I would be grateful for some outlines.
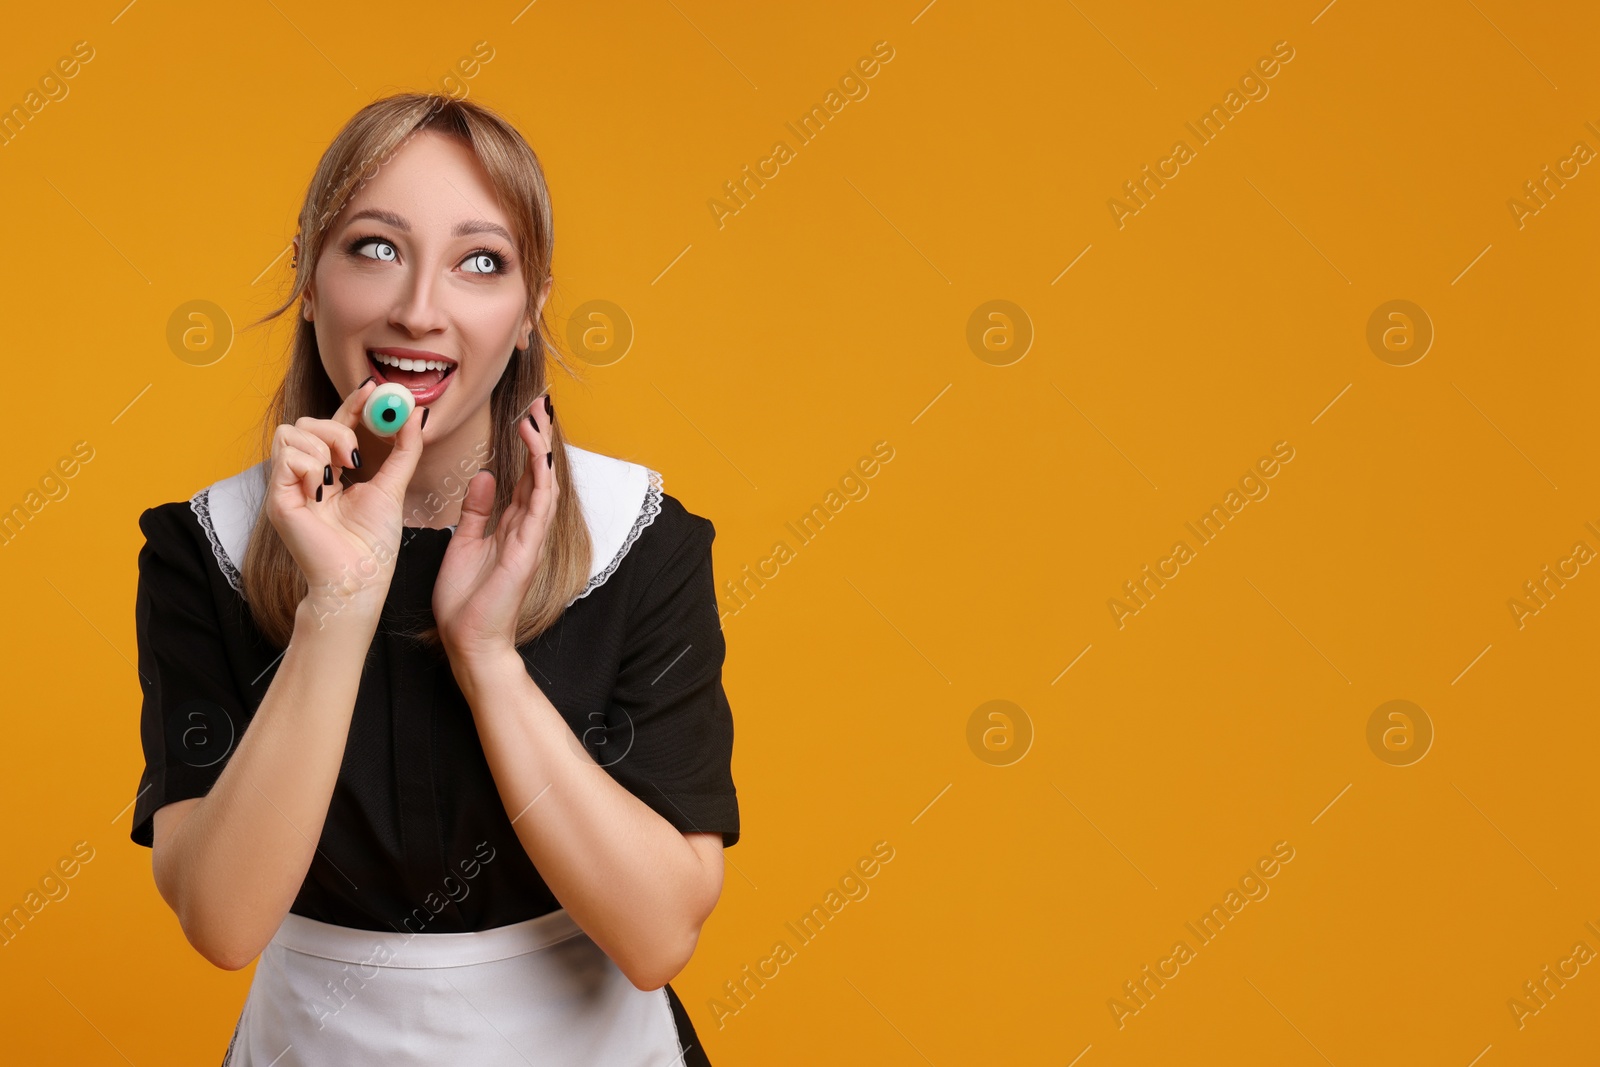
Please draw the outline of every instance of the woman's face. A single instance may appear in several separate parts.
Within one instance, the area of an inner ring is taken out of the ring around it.
[[[323,366],[340,396],[346,395],[371,374],[407,386],[420,406],[430,408],[426,439],[437,440],[486,412],[490,394],[510,360],[513,348],[526,346],[535,321],[526,314],[526,284],[505,217],[488,178],[471,150],[457,139],[429,129],[404,144],[357,193],[330,226],[301,311],[313,323]],[[409,370],[394,364],[401,359],[411,361]]]

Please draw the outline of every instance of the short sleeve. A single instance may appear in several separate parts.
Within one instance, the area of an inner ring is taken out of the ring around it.
[[[626,627],[618,678],[608,705],[605,745],[595,756],[613,777],[680,831],[721,831],[727,849],[740,837],[738,801],[731,771],[734,721],[722,681],[725,646],[715,594],[711,548],[716,530],[709,519],[691,515],[691,529],[634,601]]]
[[[167,803],[205,795],[215,783],[247,722],[227,661],[198,525],[182,503],[144,510],[138,521],[146,540],[139,553],[135,611],[138,673],[143,695],[140,734],[145,763],[135,798],[131,840],[138,845],[153,846],[153,813]]]

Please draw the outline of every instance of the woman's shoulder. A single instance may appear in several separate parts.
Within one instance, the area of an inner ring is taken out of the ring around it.
[[[146,552],[153,552],[167,558],[199,558],[200,547],[205,543],[204,532],[186,499],[158,504],[144,509],[138,517],[138,527],[144,538]]]
[[[708,546],[715,536],[715,527],[711,520],[688,509],[680,499],[662,490],[659,502],[659,512],[648,528],[641,552],[647,559],[663,561],[686,552],[691,545]]]
[[[578,599],[588,595],[625,567],[629,574],[656,573],[679,552],[687,540],[698,535],[708,544],[714,532],[711,521],[690,511],[678,498],[666,491],[662,472],[641,463],[567,444],[571,480],[590,532],[593,552],[590,583]]]
[[[262,462],[199,487],[187,499],[162,503],[148,508],[139,516],[139,524],[149,546],[162,552],[189,551],[201,558],[209,557],[222,577],[237,591],[240,586],[239,566],[265,485],[266,464]]]

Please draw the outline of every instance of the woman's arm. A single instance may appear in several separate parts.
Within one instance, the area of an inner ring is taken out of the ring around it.
[[[346,485],[333,472],[359,469],[357,430],[366,400],[377,388],[371,375],[350,392],[329,419],[303,417],[275,428],[263,508],[310,589],[297,606],[291,637],[267,691],[233,753],[204,798],[164,817],[157,811],[152,826],[153,878],[196,950],[219,967],[239,970],[255,958],[272,938],[299,893],[319,841],[342,760],[359,687],[398,554],[405,497],[422,451],[422,419],[407,419],[390,443],[388,454],[369,478]],[[318,591],[340,589],[338,607],[327,610]],[[364,576],[352,596],[343,594],[352,573]],[[374,542],[370,531],[389,531],[394,540]],[[374,562],[380,573],[369,579],[363,575]]]
[[[682,833],[597,765],[530,675],[520,654],[508,645],[500,652],[451,656],[456,679],[473,712],[478,733],[500,795],[520,841],[549,888],[574,920],[641,990],[658,989],[683,969],[692,955],[701,928],[720,897],[723,877],[722,833]]]
[[[257,957],[279,927],[302,886],[321,833],[342,759],[364,664],[378,624],[377,608],[354,602],[319,619],[308,599],[297,608],[294,634],[265,695],[221,775],[206,796],[186,805],[178,824],[167,826],[170,804],[156,811],[153,827],[153,874],[159,892],[176,914],[188,940],[209,962],[229,970],[241,969]]]

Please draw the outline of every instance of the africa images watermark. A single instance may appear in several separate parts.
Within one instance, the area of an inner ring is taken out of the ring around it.
[[[1507,1007],[1518,1030],[1524,1029],[1528,1018],[1538,1015],[1567,983],[1579,976],[1581,969],[1596,958],[1596,952],[1585,940],[1575,941],[1570,955],[1557,961],[1553,972],[1551,965],[1545,964],[1537,981],[1529,980],[1523,983],[1525,999],[1514,997],[1507,999]],[[1590,919],[1584,923],[1590,932],[1600,938],[1600,928]]]
[[[1230,489],[1219,504],[1213,504],[1209,511],[1193,522],[1186,522],[1185,526],[1194,536],[1199,546],[1209,545],[1249,503],[1265,499],[1271,490],[1265,480],[1275,477],[1281,469],[1280,464],[1288,464],[1296,456],[1293,448],[1286,440],[1276,442],[1270,455],[1261,457],[1238,481],[1238,490]],[[1124,593],[1131,604],[1117,597],[1109,598],[1106,603],[1117,629],[1125,629],[1127,617],[1136,615],[1149,606],[1148,601],[1181,573],[1181,568],[1197,557],[1197,550],[1181,539],[1173,544],[1167,556],[1143,567],[1142,576],[1124,582]]]
[[[850,103],[864,100],[871,90],[866,80],[877,76],[882,66],[895,58],[895,50],[886,40],[875,42],[871,55],[861,58],[838,79],[838,88],[829,90],[819,104],[815,104],[795,122],[786,122],[785,126],[795,137],[800,148],[810,144]],[[719,230],[725,228],[726,220],[740,213],[766,184],[780,175],[782,167],[797,158],[797,151],[783,139],[773,143],[768,155],[755,164],[753,174],[751,165],[744,165],[739,179],[724,181],[724,192],[729,203],[716,197],[707,200],[707,206]]]
[[[829,490],[820,503],[815,503],[794,522],[786,522],[785,526],[801,547],[810,545],[850,502],[863,500],[871,490],[866,481],[876,476],[882,467],[895,457],[895,449],[886,441],[875,442],[871,454],[861,457],[838,481],[838,490]],[[725,579],[722,584],[729,605],[719,612],[719,618],[724,620],[744,610],[755,595],[780,573],[780,568],[798,557],[797,550],[784,539],[774,542],[768,555],[752,565],[744,565],[737,579]]]
[[[49,503],[62,501],[71,492],[67,481],[79,475],[82,466],[94,459],[95,449],[85,439],[74,443],[73,452],[60,458],[38,478],[38,491],[29,490],[21,501],[0,513],[0,547],[8,546],[38,515]]]
[[[95,58],[97,52],[87,40],[79,40],[72,45],[72,53],[57,60],[53,70],[48,69],[38,80],[38,90],[30,89],[20,102],[0,111],[0,147],[8,147],[50,104],[63,102],[71,92],[69,81],[80,73],[81,69]]]
[[[1528,618],[1536,616],[1549,606],[1549,602],[1573,579],[1581,573],[1581,568],[1596,559],[1596,550],[1580,539],[1574,542],[1569,554],[1556,560],[1554,566],[1546,562],[1537,578],[1526,580],[1523,584],[1525,600],[1515,596],[1507,599],[1507,606],[1518,631],[1524,629]],[[1600,531],[1593,521],[1587,521],[1584,526],[1600,539]]]
[[[12,942],[50,903],[63,901],[71,891],[66,881],[78,876],[83,866],[95,858],[96,850],[86,839],[74,843],[72,854],[58,859],[53,869],[48,868],[38,881],[38,890],[29,889],[20,904],[16,904],[0,916],[0,947],[8,947]]]
[[[1184,925],[1201,947],[1211,944],[1249,903],[1263,901],[1271,891],[1266,879],[1274,878],[1295,856],[1295,849],[1286,841],[1277,841],[1270,855],[1262,857],[1239,878],[1236,889],[1229,890],[1221,903],[1215,903],[1196,923],[1186,921]],[[1198,956],[1198,951],[1181,938],[1172,945],[1169,955],[1157,961],[1153,968],[1147,963],[1138,978],[1125,981],[1122,987],[1127,1001],[1114,997],[1107,999],[1107,1006],[1118,1029],[1124,1029],[1128,1018],[1144,1010],[1159,991],[1180,974],[1183,966],[1192,963]]]
[[[319,1031],[325,1027],[327,1020],[337,1015],[368,983],[382,973],[381,969],[404,952],[391,948],[387,940],[376,940],[366,959],[353,965],[347,963],[341,968],[342,976],[337,982],[331,979],[324,982],[323,1001],[309,1006],[315,1012]],[[442,882],[443,896],[437,891],[429,891],[423,905],[413,909],[402,921],[406,943],[423,932],[423,928],[452,901],[458,904],[471,893],[469,884],[498,853],[486,840],[475,846],[474,856],[458,862],[463,877],[448,874]]]
[[[1215,104],[1198,119],[1199,126],[1186,121],[1185,126],[1194,136],[1199,147],[1210,144],[1251,102],[1264,100],[1271,90],[1267,82],[1295,57],[1295,51],[1285,39],[1275,43],[1271,54],[1260,58],[1238,81],[1238,89],[1229,89],[1221,104]],[[1179,175],[1182,167],[1197,158],[1198,150],[1181,137],[1173,145],[1168,155],[1152,165],[1143,166],[1142,176],[1123,182],[1128,203],[1113,196],[1106,203],[1112,219],[1119,231],[1125,228],[1127,218],[1138,214],[1165,184]]]
[[[880,873],[881,867],[894,859],[895,851],[885,839],[874,843],[872,853],[859,859],[838,879],[838,890],[830,889],[819,903],[815,903],[797,922],[784,923],[799,947],[812,943],[849,903],[864,900],[871,890],[866,881]],[[726,1002],[716,997],[708,998],[708,1007],[717,1020],[719,1030],[725,1027],[727,1019],[748,1007],[751,999],[780,973],[780,967],[797,959],[796,949],[785,940],[778,939],[768,954],[754,965],[744,965],[741,979],[725,981]]]
[[[1539,214],[1568,182],[1578,177],[1583,167],[1596,158],[1596,152],[1585,140],[1575,140],[1568,156],[1557,160],[1554,172],[1549,164],[1544,165],[1540,176],[1524,182],[1524,198],[1515,197],[1508,198],[1506,205],[1519,231],[1525,228],[1527,219]],[[1600,132],[1592,121],[1586,121],[1585,126],[1599,138]]]

